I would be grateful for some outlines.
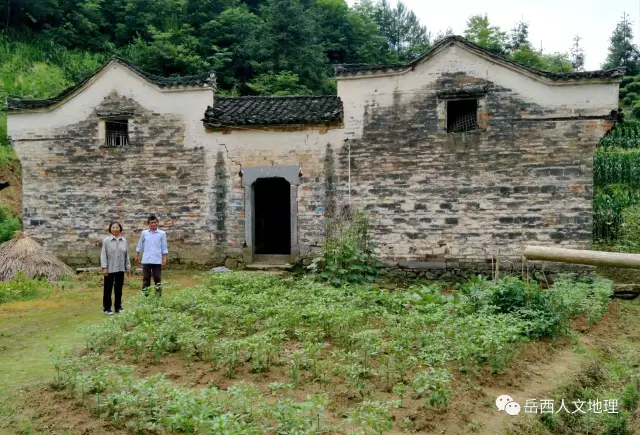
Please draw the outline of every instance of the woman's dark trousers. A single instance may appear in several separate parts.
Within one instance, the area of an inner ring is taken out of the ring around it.
[[[111,297],[112,289],[114,290],[115,298],[115,302],[114,307],[116,312],[119,312],[122,308],[122,292],[124,280],[124,272],[118,272],[114,273],[109,273],[104,279],[103,307],[105,311],[111,311],[112,302]]]

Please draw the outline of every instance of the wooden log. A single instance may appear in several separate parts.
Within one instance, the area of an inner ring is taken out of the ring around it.
[[[102,269],[99,267],[87,267],[85,268],[76,268],[76,273],[89,272],[101,271]]]
[[[629,268],[640,269],[640,254],[635,254],[623,253],[601,252],[586,250],[579,250],[549,247],[531,246],[527,246],[524,251],[524,256],[529,260],[537,260],[577,264],[599,266],[606,266],[622,268]]]

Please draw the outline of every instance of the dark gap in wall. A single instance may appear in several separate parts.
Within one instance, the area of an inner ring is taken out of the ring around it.
[[[111,147],[118,147],[125,146],[129,144],[128,130],[128,119],[113,119],[105,121],[106,141],[105,145]]]
[[[462,132],[475,130],[478,128],[477,119],[477,112],[478,104],[477,99],[471,99],[467,100],[455,100],[447,102],[447,132]]]
[[[291,251],[291,229],[290,184],[283,178],[259,178],[254,184],[255,218],[255,254],[289,255]]]

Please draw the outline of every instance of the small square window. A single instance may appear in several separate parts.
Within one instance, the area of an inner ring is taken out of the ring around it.
[[[477,118],[478,104],[478,99],[471,99],[469,100],[457,100],[447,101],[447,132],[463,132],[475,130],[478,128]]]
[[[128,119],[113,119],[105,121],[105,129],[106,133],[105,138],[105,145],[108,147],[120,147],[129,145],[128,128]]]

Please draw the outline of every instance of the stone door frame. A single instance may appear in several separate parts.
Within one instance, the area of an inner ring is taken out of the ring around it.
[[[298,187],[301,183],[299,166],[293,165],[283,165],[279,166],[266,166],[242,168],[242,186],[244,190],[245,241],[244,258],[245,264],[249,264],[253,262],[255,254],[255,241],[254,184],[258,179],[273,178],[284,178],[290,185],[290,243],[291,249],[290,258],[290,262],[296,262],[299,256],[298,235],[298,214],[297,193]]]

